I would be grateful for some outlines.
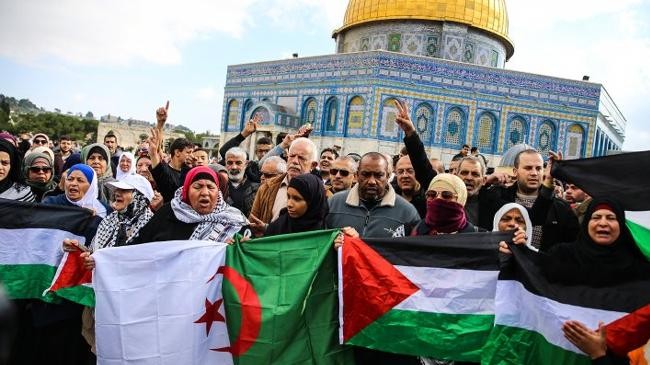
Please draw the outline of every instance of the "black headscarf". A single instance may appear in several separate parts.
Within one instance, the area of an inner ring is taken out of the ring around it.
[[[278,218],[269,225],[265,233],[265,236],[303,232],[324,229],[324,220],[329,211],[326,195],[322,179],[312,174],[303,174],[292,178],[287,186],[296,189],[307,203],[307,212],[302,216],[295,219],[290,217],[286,208],[281,210]]]
[[[9,175],[4,179],[0,183],[0,194],[8,189],[15,183],[23,183],[24,180],[22,174],[22,156],[20,152],[9,142],[3,139],[0,139],[0,151],[5,152],[9,155],[10,159],[10,168]]]
[[[650,277],[650,265],[639,249],[626,225],[625,212],[616,201],[609,199],[599,199],[593,198],[585,214],[580,233],[576,242],[559,244],[549,250],[548,254],[543,254],[542,261],[544,271],[549,280],[569,284],[581,284],[593,286],[603,286],[614,285],[622,282]],[[603,204],[609,206],[615,215],[619,224],[620,234],[618,239],[610,245],[599,245],[589,236],[588,227],[592,214]]]

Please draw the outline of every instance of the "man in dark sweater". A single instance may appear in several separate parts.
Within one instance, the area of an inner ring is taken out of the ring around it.
[[[266,153],[270,151],[273,147],[272,142],[269,137],[261,137],[256,142],[255,154],[257,158],[257,161],[248,161],[245,172],[247,179],[257,183],[260,183],[260,167],[258,163]],[[257,131],[258,126],[262,121],[262,117],[257,114],[245,124],[244,128],[240,133],[229,140],[219,149],[220,157],[224,160],[223,164],[225,165],[225,156],[227,152],[234,147],[239,147],[243,141]]]
[[[226,168],[228,172],[228,189],[229,195],[227,201],[230,205],[240,210],[245,216],[249,215],[260,183],[251,182],[246,176],[245,171],[249,163],[246,152],[242,149],[238,147],[233,147],[225,153]]]

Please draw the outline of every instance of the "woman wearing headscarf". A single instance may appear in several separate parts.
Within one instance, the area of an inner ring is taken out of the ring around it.
[[[53,161],[48,153],[44,152],[37,152],[33,151],[25,157],[23,171],[26,183],[31,189],[37,202],[40,202],[43,198],[44,194],[48,193],[56,188],[57,183],[54,179]]]
[[[213,170],[205,166],[199,166],[190,170],[186,176],[182,187],[177,190],[173,199],[157,211],[147,225],[142,228],[139,235],[133,243],[140,243],[173,240],[206,240],[224,242],[231,238],[247,224],[246,218],[239,210],[226,204],[219,188],[219,178]]]
[[[35,198],[29,186],[25,185],[22,170],[22,160],[21,155],[17,148],[9,142],[0,138],[0,198],[5,199],[27,202],[33,202]]]
[[[78,364],[87,363],[94,358],[89,347],[81,334],[83,306],[65,300],[59,304],[46,303],[41,301],[34,301],[31,306],[32,319],[34,329],[33,348],[39,350],[33,353],[34,358],[31,363],[47,363]],[[97,199],[97,179],[92,168],[84,164],[78,164],[71,167],[67,172],[64,194],[44,199],[42,203],[49,205],[74,206],[88,209],[94,211],[94,219],[85,229],[83,234],[87,242],[91,241],[94,236],[101,221],[106,215],[107,208]]]
[[[315,175],[311,174],[304,174],[291,179],[287,188],[287,207],[281,210],[278,218],[267,226],[264,236],[303,232],[323,229],[325,217],[329,210],[325,190],[321,179]]]
[[[110,157],[111,155],[107,147],[102,144],[96,143],[84,147],[81,152],[81,158],[82,162],[92,167],[92,169],[96,172],[99,195],[99,199],[105,204],[109,204],[110,191],[106,183],[109,182],[116,181],[114,178],[112,173]]]
[[[467,198],[467,190],[463,181],[458,177],[454,175],[445,173],[436,175],[431,182],[425,195],[427,199],[426,204],[426,216],[411,232],[412,236],[445,234],[456,233],[478,232],[481,230],[468,221],[465,212],[464,208]]]
[[[539,250],[532,245],[532,222],[529,217],[527,210],[522,205],[515,203],[508,203],[501,207],[496,213],[493,220],[493,232],[500,232],[515,231],[514,242],[526,244],[528,248],[536,252]],[[506,242],[503,241],[499,243],[499,251],[506,254],[511,254]]]
[[[129,152],[122,152],[121,156],[120,156],[116,174],[116,178],[119,182],[127,176],[132,175],[136,173],[136,162],[135,158],[133,154]]]

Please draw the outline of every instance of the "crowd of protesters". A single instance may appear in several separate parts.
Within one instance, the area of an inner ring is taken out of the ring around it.
[[[538,254],[549,281],[602,285],[649,277],[648,263],[635,245],[625,224],[625,213],[613,197],[593,199],[576,185],[559,183],[551,174],[552,163],[562,157],[552,152],[548,157],[525,145],[513,146],[518,152],[510,170],[488,171],[486,157],[466,144],[446,169],[441,160],[429,157],[413,125],[407,104],[397,101],[397,125],[404,133],[404,148],[398,157],[375,152],[342,154],[336,147],[319,150],[309,136],[309,124],[275,143],[265,136],[255,141],[255,156],[251,156],[239,145],[255,134],[261,119],[256,115],[247,123],[241,133],[225,143],[215,158],[185,138],[174,139],[167,152],[162,150],[163,128],[167,118],[167,106],[156,110],[157,123],[148,140],[131,152],[122,149],[115,134],[104,135],[103,143],[90,144],[76,152],[69,136],[59,136],[56,147],[47,135],[35,132],[29,145],[19,144],[13,135],[0,133],[0,198],[90,209],[95,213],[95,222],[88,230],[87,247],[74,240],[63,241],[64,250],[84,249],[84,266],[94,268],[93,252],[103,248],[159,241],[196,239],[229,242],[239,234],[252,243],[256,237],[338,228],[346,235],[371,238],[505,231],[513,232],[513,243],[525,245]],[[90,363],[94,362],[93,312],[70,303],[52,304],[35,301],[18,301],[22,331],[12,347],[14,363]],[[616,361],[603,345],[602,329],[590,329],[576,321],[568,321],[564,327],[566,338],[598,362]],[[357,351],[357,364],[420,363],[418,359],[369,351]],[[505,258],[511,253],[509,243],[501,242],[498,248]],[[344,239],[339,235],[334,246],[340,246]]]

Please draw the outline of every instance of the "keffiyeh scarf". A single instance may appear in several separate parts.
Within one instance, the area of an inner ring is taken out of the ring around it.
[[[183,187],[180,187],[175,193],[174,197],[171,201],[171,206],[176,218],[182,222],[191,224],[198,223],[189,240],[206,240],[218,242],[223,242],[227,239],[231,238],[246,224],[246,220],[242,213],[237,209],[226,204],[220,192],[218,192],[219,196],[219,201],[214,210],[210,213],[205,215],[201,215],[194,210],[190,205],[181,200]]]
[[[149,208],[149,202],[142,193],[134,189],[132,202],[122,211],[114,211],[102,221],[91,244],[91,248],[93,252],[99,249],[110,247],[128,245],[129,242],[138,236],[140,229],[152,218],[153,213]]]

